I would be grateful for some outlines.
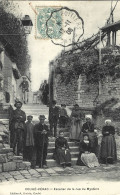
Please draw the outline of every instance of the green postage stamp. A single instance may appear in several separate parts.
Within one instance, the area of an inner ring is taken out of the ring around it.
[[[36,20],[36,38],[45,39],[50,39],[50,37],[54,39],[60,39],[61,37],[62,32],[60,31],[62,23],[62,16],[61,12],[55,12],[53,11],[59,10],[61,8],[59,7],[36,7],[36,13],[37,11]],[[51,20],[50,18],[52,13],[53,13],[54,12],[54,18],[53,16]],[[58,25],[56,23],[57,21]]]
[[[63,46],[64,47],[70,46],[72,44],[77,44],[84,33],[84,22],[76,10],[68,8],[69,7],[36,7],[36,13],[37,11],[36,20],[36,38],[45,39],[51,39],[51,40],[54,44]]]

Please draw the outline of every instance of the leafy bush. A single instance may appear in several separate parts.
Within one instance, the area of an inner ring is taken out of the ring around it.
[[[100,81],[104,80],[108,75],[113,77],[113,79],[118,78],[120,78],[120,74],[117,73],[120,72],[120,67],[119,65],[120,61],[120,57],[118,60],[117,57],[112,53],[113,49],[114,48],[103,48],[102,51],[102,60],[100,66],[99,63],[99,51],[96,49],[91,49],[84,51],[79,52],[81,53],[70,54],[66,54],[59,59],[59,60],[56,67],[56,74],[59,74],[61,77],[61,81],[66,83],[66,84],[70,82],[72,80],[79,77],[80,74],[82,74],[86,75],[87,81],[89,83],[97,83]],[[62,67],[62,65],[65,61],[67,63],[66,67]]]

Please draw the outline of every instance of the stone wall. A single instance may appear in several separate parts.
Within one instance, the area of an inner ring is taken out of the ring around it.
[[[97,105],[95,104],[100,104],[104,102],[113,98],[120,98],[120,79],[113,80],[112,77],[108,77],[101,83],[101,87],[99,88],[100,87],[96,84],[91,84],[86,82],[86,78],[83,74],[81,77],[81,79],[80,81],[76,80],[73,80],[71,84],[65,85],[65,84],[60,82],[59,80],[60,78],[58,74],[55,79],[54,86],[54,91],[55,99],[57,100],[58,104],[65,103],[68,105],[72,105],[76,103],[78,103],[80,107],[87,107],[89,108],[94,107]],[[79,85],[79,81],[80,83],[80,88]],[[100,93],[99,95],[99,91],[100,89]]]
[[[87,83],[85,75],[81,75],[81,81],[79,81],[78,84],[78,86],[79,90],[78,88],[77,94],[78,94],[76,102],[78,103],[80,107],[91,108],[95,107],[94,106],[94,102],[96,98],[98,95],[98,85]],[[79,89],[79,83],[79,82],[81,82],[80,87]]]
[[[101,93],[98,98],[98,101],[102,102],[101,103],[106,101],[107,100],[111,99],[112,98],[118,98],[119,100],[120,96],[120,79],[113,80],[112,77],[108,77],[107,79],[106,77],[106,81],[105,79],[101,86]]]
[[[4,92],[9,92],[11,97],[12,95],[12,63],[8,56],[5,54],[5,51],[4,54],[4,61],[3,68],[4,82]]]
[[[9,129],[9,120],[7,119],[0,119],[0,173],[3,172],[13,171],[26,169],[30,169],[31,163],[29,162],[25,162],[23,161],[23,157],[21,156],[17,156],[13,153],[13,149],[11,147],[10,149],[9,140],[9,136],[10,138],[9,132],[10,134]]]
[[[66,85],[65,84],[60,82],[59,79],[60,79],[59,75],[57,75],[54,84],[54,91],[55,99],[56,99],[58,104],[65,103],[67,105],[71,106],[76,103],[79,104],[80,107],[94,107],[94,101],[96,97],[98,94],[98,86],[93,84],[90,84],[86,83],[86,79],[84,75],[82,75],[80,86],[80,89],[79,86],[79,81],[77,79],[72,81],[72,82]]]
[[[65,103],[67,105],[72,105],[76,103],[77,95],[77,80],[70,81],[72,82],[67,85],[64,85],[66,84],[60,82],[60,77],[61,76],[57,75],[54,82],[54,100],[55,98],[57,100],[57,104],[61,105],[59,104]]]

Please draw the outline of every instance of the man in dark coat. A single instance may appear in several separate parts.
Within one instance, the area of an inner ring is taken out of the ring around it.
[[[21,110],[22,104],[22,102],[18,101],[16,101],[14,105],[16,108],[16,110],[13,110],[13,112],[11,116],[10,134],[10,140],[11,146],[13,149],[14,154],[15,152],[16,146],[17,148],[17,155],[21,155],[23,152],[24,134],[25,126],[26,116],[25,112]]]
[[[51,136],[52,134],[55,138],[57,135],[57,125],[59,117],[60,112],[58,107],[56,106],[56,102],[57,101],[53,100],[52,105],[53,106],[49,108],[49,118],[50,128]]]
[[[48,126],[44,123],[45,119],[45,116],[44,115],[40,115],[39,118],[40,122],[39,123],[35,125],[34,130],[34,141],[36,153],[36,165],[38,165],[41,169],[41,167],[46,168],[47,168],[46,159],[47,155],[48,141]]]

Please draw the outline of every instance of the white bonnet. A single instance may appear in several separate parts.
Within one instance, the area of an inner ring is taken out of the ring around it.
[[[88,118],[92,120],[92,115],[91,114],[87,114],[86,116],[85,114],[85,119]]]
[[[111,119],[106,119],[105,121],[105,125],[107,122],[111,123],[112,122]]]

